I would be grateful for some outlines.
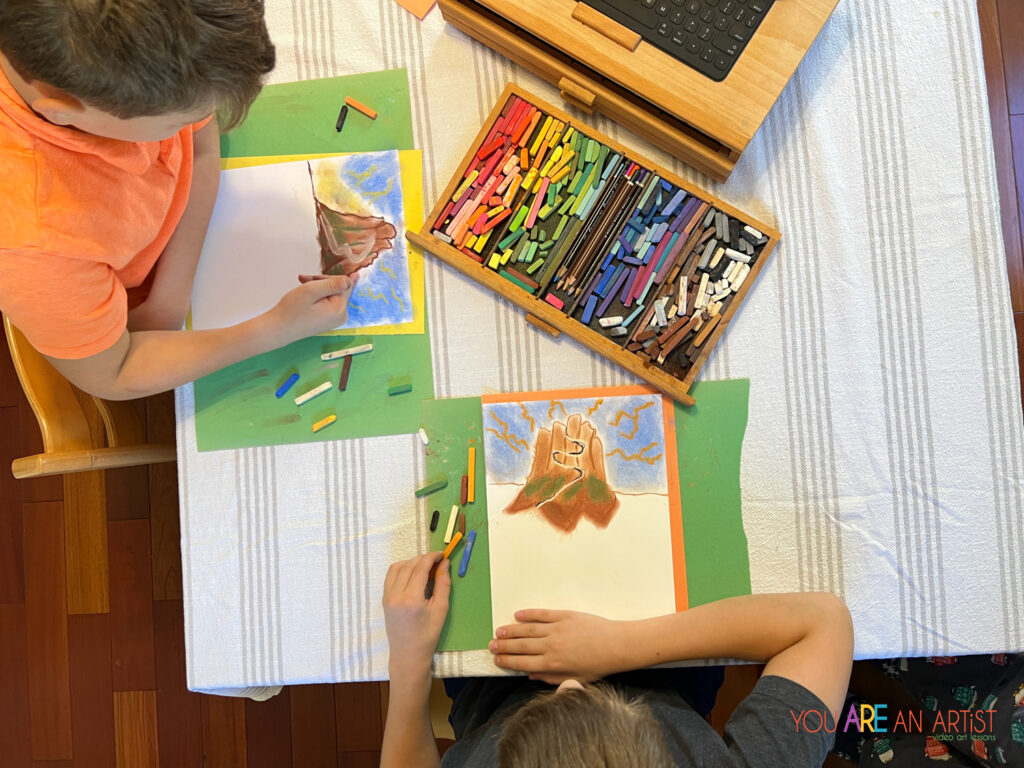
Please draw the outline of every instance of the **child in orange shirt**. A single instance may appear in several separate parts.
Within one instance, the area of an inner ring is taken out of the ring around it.
[[[68,379],[85,391],[114,400],[141,397],[186,383],[234,362],[342,324],[354,281],[344,276],[304,282],[263,315],[230,328],[191,332],[180,330],[188,310],[194,274],[216,195],[220,168],[217,110],[229,128],[241,121],[274,63],[274,49],[266,31],[261,0],[4,0],[0,5],[0,226],[0,309]]]

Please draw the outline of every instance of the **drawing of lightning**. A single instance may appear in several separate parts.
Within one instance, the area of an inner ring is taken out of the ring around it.
[[[568,420],[568,415],[561,401],[555,400],[551,400],[548,415],[549,419],[554,419],[554,412],[556,407],[561,409],[563,416]]]
[[[599,398],[588,410],[586,414],[587,417],[593,415],[604,402],[604,398]]]
[[[529,412],[525,404],[525,403],[520,402],[521,414],[524,420],[528,422],[531,434],[536,431],[535,421]]]
[[[488,427],[486,431],[491,432],[507,444],[517,453],[521,452],[519,446],[525,449],[529,447],[529,443],[515,435],[509,433],[508,424],[500,419],[493,411],[488,412],[493,420],[500,426],[502,431],[500,433],[492,427]]]
[[[618,427],[623,418],[633,421],[633,428],[631,432],[619,432],[620,436],[630,440],[634,438],[639,428],[639,412],[654,405],[653,400],[648,402],[636,408],[632,411],[620,411],[616,416],[614,420],[608,423],[614,427]]]
[[[618,453],[625,461],[641,461],[653,466],[663,456],[660,453],[654,456],[644,456],[647,452],[656,447],[659,443],[655,442],[647,446],[638,453],[627,455],[618,447],[605,455],[609,458]]]

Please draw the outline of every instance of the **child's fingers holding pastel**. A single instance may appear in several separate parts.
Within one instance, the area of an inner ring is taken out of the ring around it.
[[[497,639],[489,641],[488,648],[493,654],[503,656],[510,655],[540,655],[546,652],[546,642],[541,638],[521,638]]]

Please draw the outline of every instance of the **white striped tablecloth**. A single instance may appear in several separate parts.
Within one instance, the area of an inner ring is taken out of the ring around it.
[[[703,374],[704,379],[750,378],[750,411],[741,472],[743,514],[754,591],[831,590],[845,597],[854,615],[858,658],[1024,650],[1024,553],[1022,488],[1024,448],[1016,351],[1006,273],[975,0],[843,0],[726,184],[715,184],[601,117],[595,127],[780,229],[785,239]],[[191,689],[256,694],[260,685],[385,678],[388,651],[379,599],[387,565],[425,549],[425,508],[414,501],[413,490],[423,479],[422,450],[415,436],[205,453],[196,450],[191,386],[177,392],[188,681]],[[556,103],[555,90],[444,24],[436,9],[421,23],[390,0],[269,0],[267,13],[279,60],[273,83],[400,67],[409,70],[416,146],[423,149],[427,207],[436,199],[503,87],[511,80]],[[522,312],[430,258],[426,276],[437,397],[629,383],[625,373],[572,343],[552,340],[526,326]],[[486,652],[464,652],[437,659],[442,674],[495,674]]]

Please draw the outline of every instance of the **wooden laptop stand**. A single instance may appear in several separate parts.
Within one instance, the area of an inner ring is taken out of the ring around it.
[[[718,84],[641,39],[639,35],[576,0],[437,0],[444,18],[452,25],[559,87],[563,100],[587,113],[600,112],[720,182],[726,180],[839,0],[777,0],[725,80]]]

